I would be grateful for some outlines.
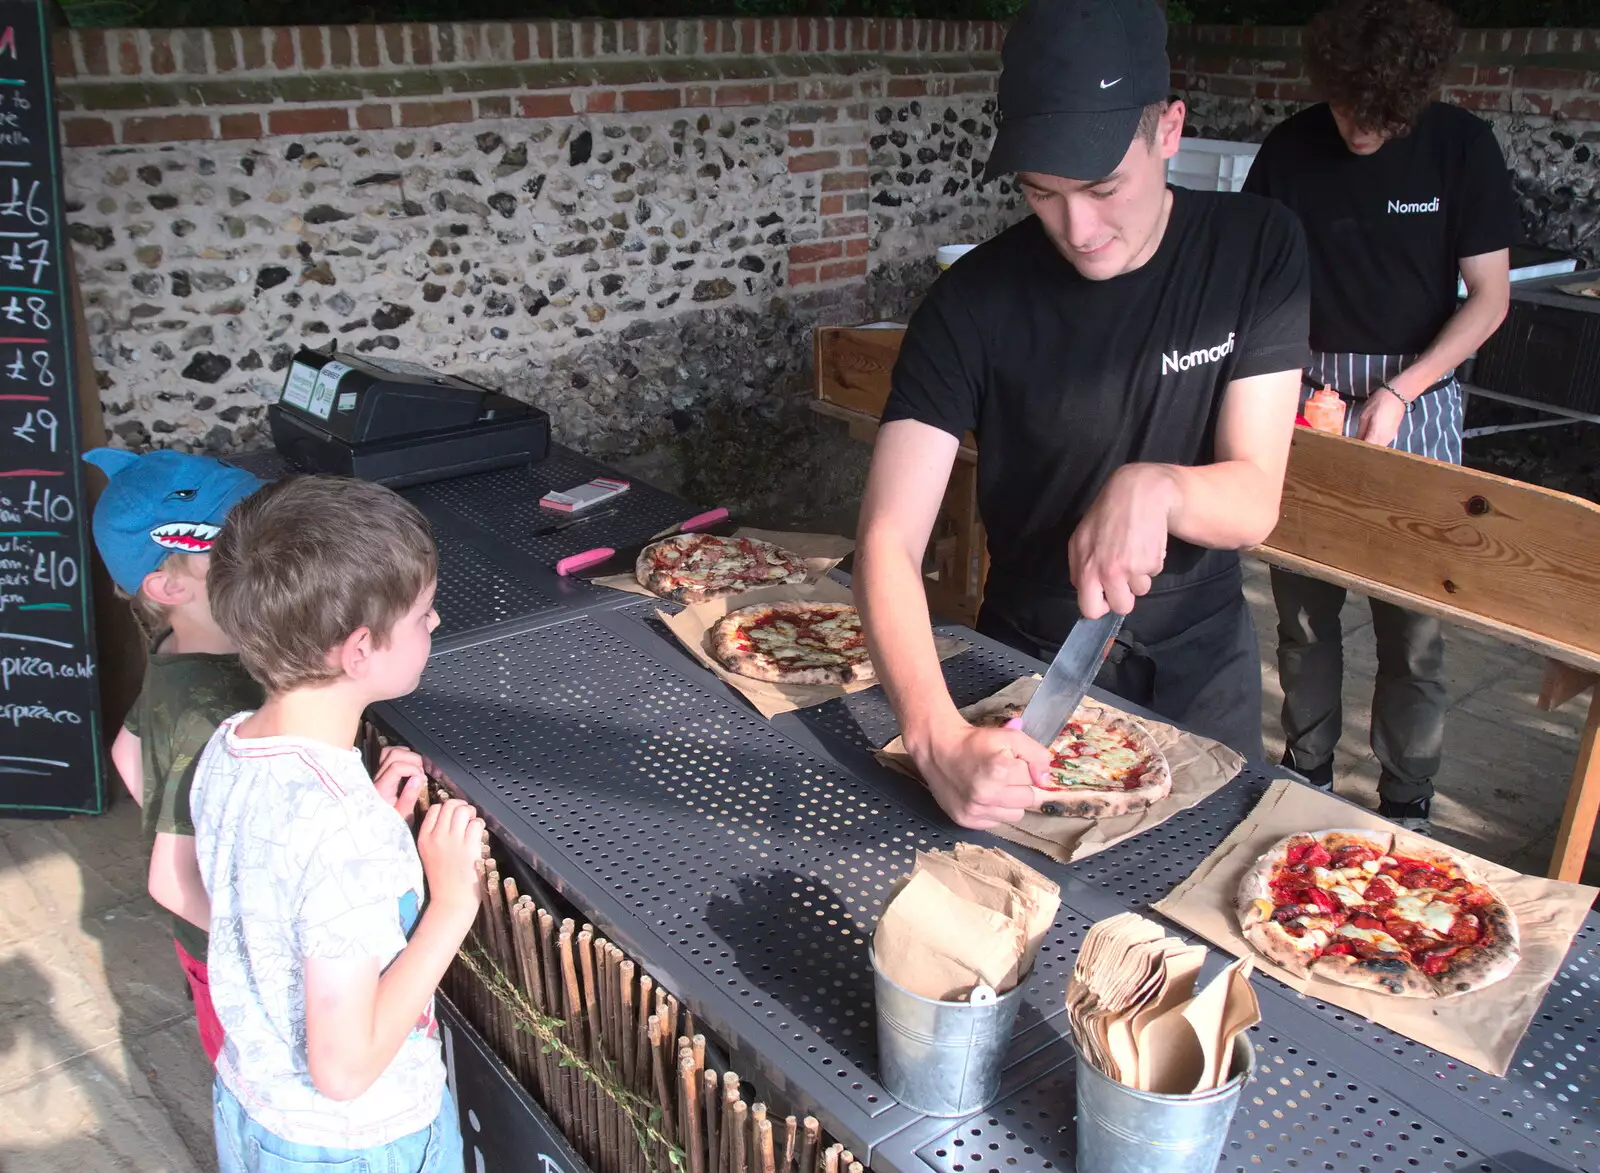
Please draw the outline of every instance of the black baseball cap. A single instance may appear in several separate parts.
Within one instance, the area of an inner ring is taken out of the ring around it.
[[[1156,0],[1030,0],[1008,31],[1004,41],[998,99],[1000,113],[997,136],[983,174],[987,178],[1025,170],[1079,180],[1099,179],[1113,172],[1132,143],[1143,108],[1170,96],[1170,64],[1166,49],[1166,21]]]

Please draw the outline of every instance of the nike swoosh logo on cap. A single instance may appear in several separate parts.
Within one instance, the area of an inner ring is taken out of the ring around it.
[[[1117,84],[1123,79],[1120,77],[1111,81],[1101,80],[1099,84],[1101,89],[1109,88]]]

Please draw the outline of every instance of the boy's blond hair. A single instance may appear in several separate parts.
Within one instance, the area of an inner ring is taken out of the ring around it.
[[[384,646],[395,623],[410,610],[437,573],[437,554],[430,527],[419,511],[393,491],[372,483],[326,475],[288,478],[260,490],[234,508],[213,547],[208,580],[212,613],[220,628],[236,643],[244,667],[272,694],[339,679],[339,669],[328,665],[328,653],[361,627],[369,627],[378,646]]]
[[[130,594],[120,586],[112,584],[115,596],[128,602],[141,632],[147,641],[152,641],[170,626],[169,619],[170,608],[149,597],[142,588],[138,592]],[[172,554],[160,564],[158,570],[169,570],[173,564],[173,559],[187,555]]]
[[[152,641],[171,627],[170,615],[172,608],[155,600],[144,592],[143,585],[136,593],[129,593],[120,586],[113,584],[114,596],[128,602],[140,629],[147,641]],[[185,560],[197,556],[180,552],[173,552],[163,559],[156,569],[160,572],[176,573]]]

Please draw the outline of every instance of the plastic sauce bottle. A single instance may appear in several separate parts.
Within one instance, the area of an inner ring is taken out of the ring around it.
[[[1344,434],[1347,406],[1337,392],[1328,387],[1323,387],[1312,394],[1303,407],[1302,414],[1312,429],[1338,435]]]

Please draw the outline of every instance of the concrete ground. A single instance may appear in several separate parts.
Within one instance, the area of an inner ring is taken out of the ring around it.
[[[212,1169],[208,1073],[163,918],[147,898],[136,810],[125,796],[104,818],[50,822],[0,821],[0,1172],[11,1173],[181,1173]],[[1585,701],[1551,715],[1535,709],[1542,668],[1539,657],[1471,632],[1452,630],[1448,647],[1452,705],[1435,814],[1439,838],[1513,867],[1542,874],[1548,863],[1581,728]],[[1337,761],[1339,793],[1374,805],[1377,767],[1365,742],[1375,660],[1366,604],[1352,600],[1346,611],[1346,736]],[[1263,718],[1270,750],[1280,750],[1273,608],[1264,568],[1251,566],[1247,588],[1262,636],[1265,693]],[[1590,855],[1589,881],[1600,879],[1600,852]]]

